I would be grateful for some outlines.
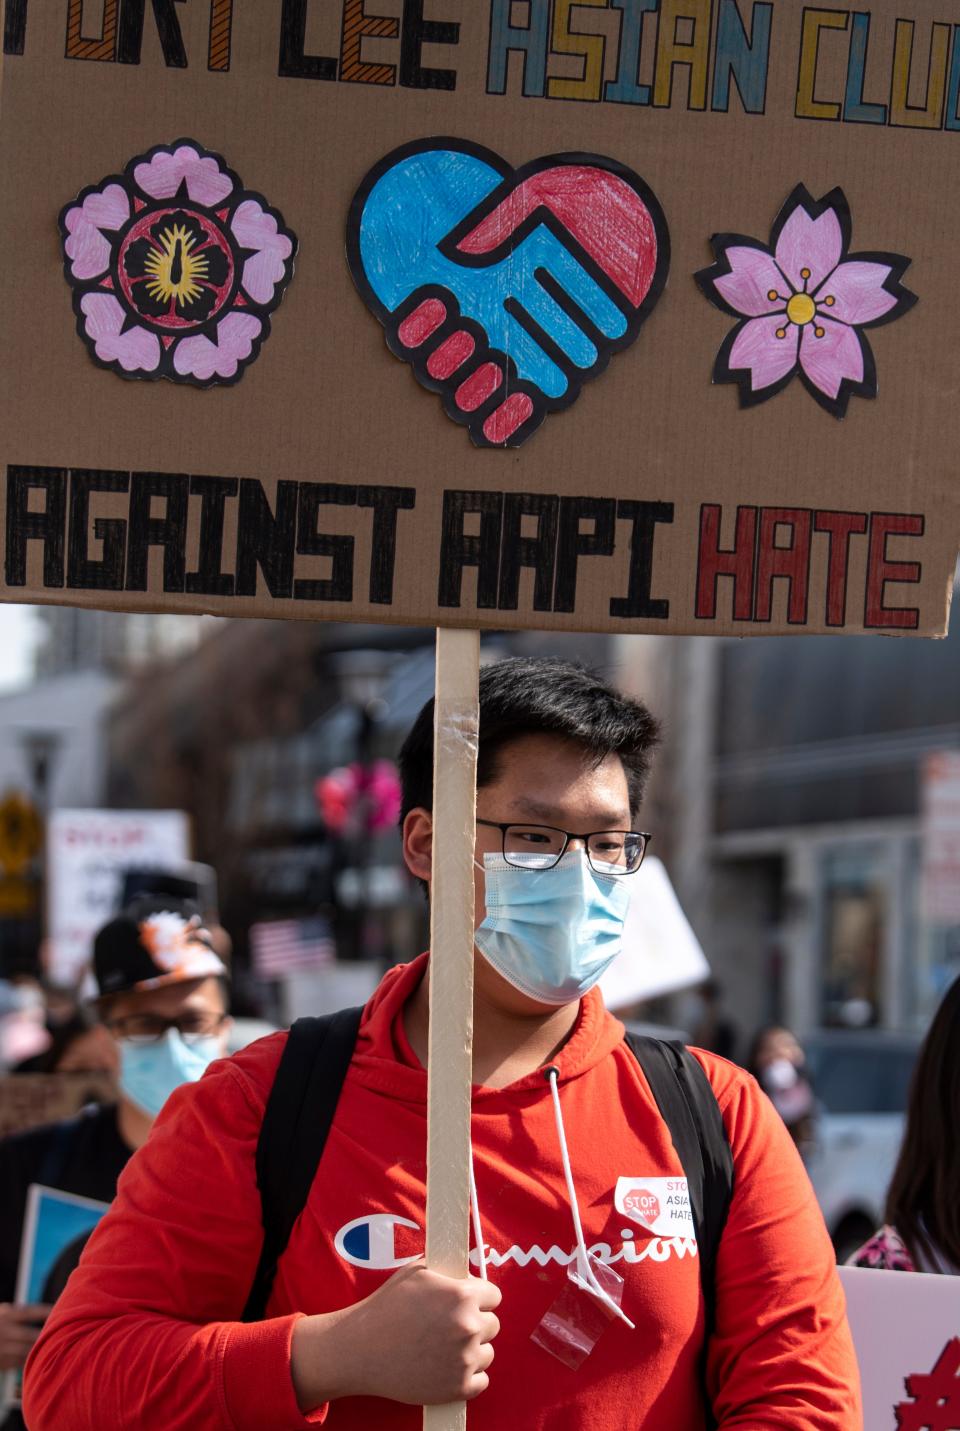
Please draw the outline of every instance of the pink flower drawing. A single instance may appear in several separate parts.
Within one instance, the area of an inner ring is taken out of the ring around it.
[[[78,332],[95,363],[130,379],[171,379],[200,386],[235,383],[257,356],[270,331],[270,319],[293,275],[297,238],[262,196],[247,189],[221,158],[188,138],[132,158],[123,172],[83,191],[59,216],[66,278],[72,290]]]
[[[769,244],[738,234],[715,234],[711,241],[716,263],[694,275],[699,287],[713,304],[741,321],[725,337],[714,364],[713,382],[738,384],[741,407],[756,405],[779,393],[796,376],[819,405],[838,419],[845,415],[851,394],[873,398],[878,394],[875,359],[864,330],[900,318],[918,299],[899,282],[911,260],[887,251],[850,253],[851,216],[844,192],[837,187],[816,202],[803,185],[796,186],[774,222]]]

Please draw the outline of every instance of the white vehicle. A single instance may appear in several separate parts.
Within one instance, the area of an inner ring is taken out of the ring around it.
[[[883,1210],[888,1186],[902,1140],[909,1082],[920,1044],[918,1036],[893,1034],[877,1030],[856,1031],[825,1030],[804,1041],[808,1067],[818,1103],[813,1144],[805,1153],[806,1164],[840,1263],[844,1262],[883,1222]]]

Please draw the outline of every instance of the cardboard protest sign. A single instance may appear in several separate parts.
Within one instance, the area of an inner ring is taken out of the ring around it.
[[[960,425],[953,364],[954,239],[960,208],[951,168],[960,125],[960,29],[942,0],[805,7],[797,0],[374,0],[6,0],[0,118],[0,489],[4,599],[115,607],[482,627],[713,633],[830,632],[942,633],[958,538],[955,457]]]
[[[872,1431],[957,1431],[960,1426],[960,1284],[956,1277],[844,1267],[839,1270],[847,1300],[848,1315],[860,1369],[865,1427]]]
[[[114,1078],[104,1071],[81,1072],[11,1074],[0,1078],[0,1138],[15,1132],[68,1118],[77,1113],[89,1102],[110,1102],[117,1096]]]

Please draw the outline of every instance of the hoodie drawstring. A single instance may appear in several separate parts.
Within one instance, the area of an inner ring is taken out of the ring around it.
[[[601,1285],[591,1265],[583,1233],[575,1187],[568,1150],[558,1090],[558,1070],[552,1064],[546,1071],[552,1096],[556,1127],[577,1245],[577,1268],[580,1279],[587,1284],[596,1296],[631,1329],[635,1331],[635,1325],[627,1316]]]
[[[635,1325],[610,1296],[600,1283],[591,1264],[584,1238],[566,1138],[558,1089],[558,1070],[552,1064],[546,1071],[552,1097],[555,1120],[568,1196],[575,1232],[577,1247],[577,1270],[580,1280],[619,1318],[631,1329],[635,1331]],[[487,1266],[475,1177],[473,1150],[471,1144],[469,1172],[471,1213],[474,1239],[478,1262],[478,1273],[481,1279],[487,1280]]]
[[[478,1274],[481,1279],[487,1280],[487,1266],[476,1186],[473,1152],[471,1143],[469,1173],[471,1210],[474,1239],[478,1261]]]

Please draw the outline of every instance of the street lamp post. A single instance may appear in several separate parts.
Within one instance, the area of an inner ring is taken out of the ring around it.
[[[32,791],[40,812],[45,817],[48,809],[50,786],[53,767],[63,739],[63,732],[55,728],[29,728],[19,732],[19,742],[24,752],[30,773]]]
[[[375,752],[377,725],[386,708],[380,696],[384,682],[384,659],[379,651],[358,651],[344,655],[338,663],[341,688],[348,702],[354,706],[357,719],[355,743],[355,760],[361,772],[361,787],[353,837],[348,846],[352,865],[356,872],[358,897],[355,917],[351,921],[354,937],[354,957],[365,958],[368,931],[370,923],[371,886],[370,875],[370,793],[368,788]]]
[[[37,875],[39,914],[40,951],[47,931],[48,885],[48,823],[51,795],[52,772],[63,741],[63,731],[56,728],[39,728],[31,727],[19,731],[19,742],[26,758],[30,776],[32,794],[41,824],[41,835]]]

